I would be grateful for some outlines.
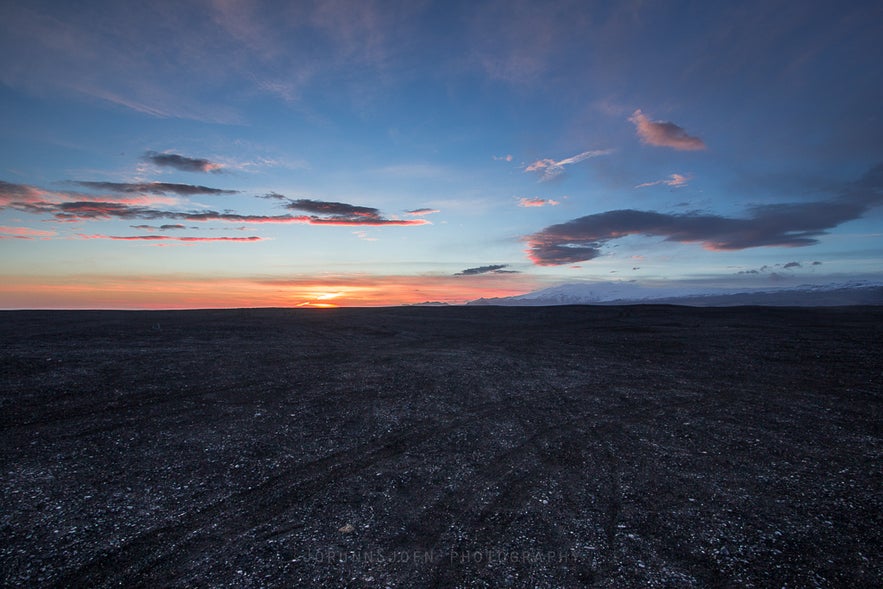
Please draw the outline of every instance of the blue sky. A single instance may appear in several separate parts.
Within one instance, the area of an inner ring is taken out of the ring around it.
[[[2,2],[0,9],[0,249],[0,307],[152,307],[371,305],[512,295],[563,282],[625,280],[650,285],[749,287],[881,279],[883,200],[883,6],[878,2],[272,2],[208,0],[196,2]]]

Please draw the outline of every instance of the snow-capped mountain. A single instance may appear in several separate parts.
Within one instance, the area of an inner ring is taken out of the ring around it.
[[[750,305],[799,306],[883,305],[883,284],[866,282],[838,283],[781,288],[751,289],[671,287],[649,287],[627,282],[611,282],[607,283],[581,283],[565,284],[517,296],[476,300],[466,303],[472,305],[528,306],[568,305],[659,304],[675,304],[697,306],[727,306]]]

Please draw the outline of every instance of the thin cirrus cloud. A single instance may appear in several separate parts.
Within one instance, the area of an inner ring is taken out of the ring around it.
[[[643,143],[655,146],[672,148],[678,150],[706,150],[706,144],[702,139],[690,135],[681,127],[671,122],[651,120],[638,108],[629,119],[635,126],[638,135]]]
[[[519,271],[503,270],[508,267],[508,264],[496,264],[494,265],[490,265],[464,269],[463,271],[454,274],[454,276],[471,276],[491,273],[496,274],[515,274]]]
[[[635,188],[644,188],[659,185],[663,185],[675,188],[680,188],[688,185],[690,177],[688,176],[675,173],[670,175],[668,179],[662,179],[650,182],[648,182],[636,185]]]
[[[193,158],[172,153],[158,153],[153,151],[149,151],[144,154],[144,159],[158,166],[172,168],[182,171],[206,173],[211,172],[217,173],[222,171],[224,165],[202,158]]]
[[[521,197],[518,202],[518,207],[530,208],[534,208],[546,206],[556,206],[560,204],[560,202],[553,199],[532,198],[526,197]]]
[[[405,212],[406,214],[414,216],[422,216],[439,213],[440,211],[439,209],[427,208],[417,208],[419,209],[407,210]]]
[[[602,254],[602,247],[612,240],[631,235],[661,237],[668,241],[684,243],[700,243],[708,250],[739,250],[765,246],[798,247],[814,245],[829,230],[845,222],[860,218],[869,208],[883,203],[883,164],[879,164],[857,181],[845,187],[832,199],[824,201],[762,205],[749,208],[747,217],[736,218],[700,213],[674,214],[627,209],[609,211],[582,217],[548,227],[525,238],[528,257],[539,266],[552,266],[592,260]]]
[[[540,181],[549,181],[563,174],[566,166],[578,163],[591,158],[607,155],[614,151],[611,149],[599,149],[586,151],[558,161],[549,158],[537,160],[525,167],[524,172],[534,172],[538,174]]]

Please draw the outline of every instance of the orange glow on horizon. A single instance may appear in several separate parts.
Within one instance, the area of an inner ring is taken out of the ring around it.
[[[535,278],[518,275],[488,275],[471,276],[430,275],[426,276],[394,276],[348,275],[288,278],[183,278],[176,276],[77,276],[50,278],[11,276],[0,277],[0,309],[188,309],[209,308],[285,307],[316,308],[391,306],[431,302],[461,304],[473,299],[500,297],[522,294],[539,287]]]

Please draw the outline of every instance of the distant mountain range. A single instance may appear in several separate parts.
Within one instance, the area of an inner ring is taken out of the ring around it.
[[[511,297],[483,298],[468,302],[469,305],[528,306],[575,305],[666,304],[697,306],[736,306],[751,305],[774,306],[826,306],[883,305],[883,284],[860,282],[761,289],[683,288],[648,287],[624,282],[605,283],[580,283],[566,284]]]

